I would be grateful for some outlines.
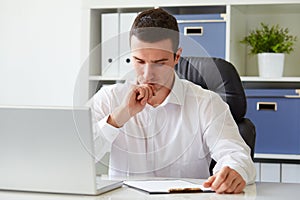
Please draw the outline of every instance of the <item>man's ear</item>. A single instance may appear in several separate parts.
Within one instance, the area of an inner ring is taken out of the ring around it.
[[[179,60],[182,53],[182,48],[178,48],[175,56],[175,64],[177,64]]]

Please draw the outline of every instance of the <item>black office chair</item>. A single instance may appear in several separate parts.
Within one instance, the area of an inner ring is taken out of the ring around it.
[[[181,57],[178,64],[175,66],[175,70],[180,78],[186,79],[204,88],[215,92],[219,94],[225,102],[229,105],[231,113],[238,126],[240,134],[251,150],[251,154],[252,160],[254,157],[254,153],[256,133],[254,124],[248,119],[244,117],[246,112],[247,106],[246,98],[242,84],[239,75],[234,66],[230,63],[224,60],[219,58],[201,57]],[[213,159],[209,166],[210,174],[212,174],[212,170],[216,163]]]

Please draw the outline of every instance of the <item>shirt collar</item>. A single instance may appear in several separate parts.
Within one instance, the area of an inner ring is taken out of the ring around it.
[[[171,90],[169,94],[162,104],[160,105],[163,106],[169,103],[181,105],[183,105],[184,99],[184,89],[182,81],[179,78],[175,72],[174,75],[174,82]]]

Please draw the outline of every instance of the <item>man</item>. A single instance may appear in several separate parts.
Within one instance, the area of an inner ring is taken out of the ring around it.
[[[130,31],[130,41],[133,63],[137,79],[133,82],[127,82],[123,84],[118,84],[102,88],[93,98],[92,108],[95,137],[96,157],[100,160],[106,152],[110,152],[110,158],[109,175],[134,175],[168,177],[197,178],[209,178],[203,183],[204,187],[210,187],[218,193],[238,193],[242,192],[246,184],[253,183],[255,178],[255,169],[250,156],[250,150],[241,137],[227,105],[218,95],[188,81],[179,79],[174,71],[174,66],[178,63],[182,50],[178,48],[179,36],[177,23],[174,17],[161,9],[152,9],[140,13],[135,20]],[[212,158],[217,161],[213,176],[209,177],[209,165]]]

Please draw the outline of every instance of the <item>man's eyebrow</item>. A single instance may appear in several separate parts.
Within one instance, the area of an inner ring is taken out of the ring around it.
[[[153,63],[157,63],[167,61],[169,60],[166,58],[162,58],[162,59],[150,61]]]
[[[133,58],[140,61],[144,61],[144,60],[139,58],[135,56],[133,56]]]
[[[157,63],[166,61],[170,60],[167,58],[161,58],[163,59],[154,60],[150,61],[153,63]],[[139,58],[135,56],[133,56],[133,58],[140,61],[144,61],[144,60]]]

